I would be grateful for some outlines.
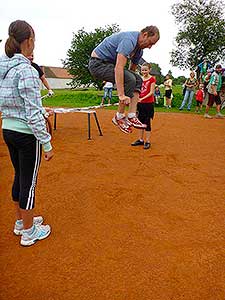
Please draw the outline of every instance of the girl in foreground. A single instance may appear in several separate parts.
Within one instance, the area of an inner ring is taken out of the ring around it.
[[[151,123],[151,119],[153,119],[154,115],[154,95],[155,85],[156,81],[154,77],[150,75],[151,67],[152,66],[148,63],[144,63],[141,68],[142,77],[143,81],[140,95],[140,99],[137,105],[138,117],[138,118],[141,122],[147,126],[146,129],[140,129],[139,132],[139,139],[131,144],[132,146],[136,146],[143,145],[145,149],[149,149],[151,145],[150,141]],[[146,135],[146,139],[144,143],[144,140],[144,131]]]
[[[39,81],[38,72],[32,67],[28,58],[33,52],[34,48],[35,36],[33,28],[25,21],[18,20],[10,24],[8,32],[9,36],[5,45],[5,51],[6,55],[0,58],[0,110],[2,113],[2,121],[3,137],[8,148],[11,160],[15,173],[12,189],[12,198],[15,204],[16,216],[16,221],[14,227],[14,233],[21,236],[21,245],[25,246],[29,246],[40,240],[44,239],[50,234],[51,230],[50,225],[42,225],[43,221],[43,216],[33,217],[33,212],[35,201],[35,188],[41,159],[42,145],[44,153],[44,160],[49,161],[53,155],[52,147],[50,142],[51,138],[46,129],[45,121],[43,115],[45,111],[42,106],[39,88]]]

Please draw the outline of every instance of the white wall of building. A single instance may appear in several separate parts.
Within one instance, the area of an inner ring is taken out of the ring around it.
[[[67,79],[53,78],[46,78],[48,82],[50,87],[54,90],[55,89],[70,89],[71,87],[71,86],[67,84],[71,82],[71,79]],[[41,89],[46,89],[42,83],[41,85]]]

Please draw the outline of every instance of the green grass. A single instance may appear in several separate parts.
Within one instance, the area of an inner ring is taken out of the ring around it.
[[[98,95],[103,94],[99,91],[93,90],[82,90],[84,91],[76,90],[54,90],[55,93],[53,97],[51,97],[43,99],[43,105],[47,106],[62,107],[82,107],[99,105],[101,101],[101,96]],[[112,100],[113,103],[118,101],[116,96],[115,98],[116,92],[113,93],[114,96]],[[46,94],[46,91],[42,91],[42,95]]]
[[[103,94],[103,91],[99,91],[92,89],[87,89],[83,90],[54,90],[55,93],[53,97],[43,99],[43,106],[60,107],[83,107],[99,105],[101,101],[101,98]],[[161,99],[159,105],[155,105],[155,112],[170,112],[189,113],[194,113],[195,109],[195,99],[193,99],[192,107],[191,111],[184,110],[179,112],[179,108],[183,99],[182,90],[182,86],[173,86],[173,95],[174,97],[172,101],[172,109],[166,109],[163,105],[163,99]],[[113,96],[112,103],[118,102],[118,97],[116,97],[116,91],[113,91]],[[214,108],[210,110],[210,113],[216,113]],[[162,87],[161,91],[161,95],[164,95],[164,90]],[[117,109],[117,106],[113,107],[106,108],[109,109]],[[46,90],[42,91],[42,95],[46,94]],[[205,109],[204,110],[204,106],[202,115]]]

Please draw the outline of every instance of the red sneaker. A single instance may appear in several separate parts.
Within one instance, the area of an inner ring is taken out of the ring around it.
[[[123,119],[118,119],[116,115],[115,115],[112,120],[113,124],[119,127],[120,130],[124,133],[132,133],[132,130],[131,125],[129,125],[127,120],[126,117],[122,118]]]
[[[148,126],[146,124],[142,124],[137,117],[132,117],[134,118],[128,118],[128,125],[129,123],[131,127],[132,126],[139,129],[144,129]]]

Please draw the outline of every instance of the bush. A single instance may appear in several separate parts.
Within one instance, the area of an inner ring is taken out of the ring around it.
[[[179,93],[175,93],[174,95],[173,93],[172,106],[173,107],[179,108],[180,107],[183,100],[183,95]]]

